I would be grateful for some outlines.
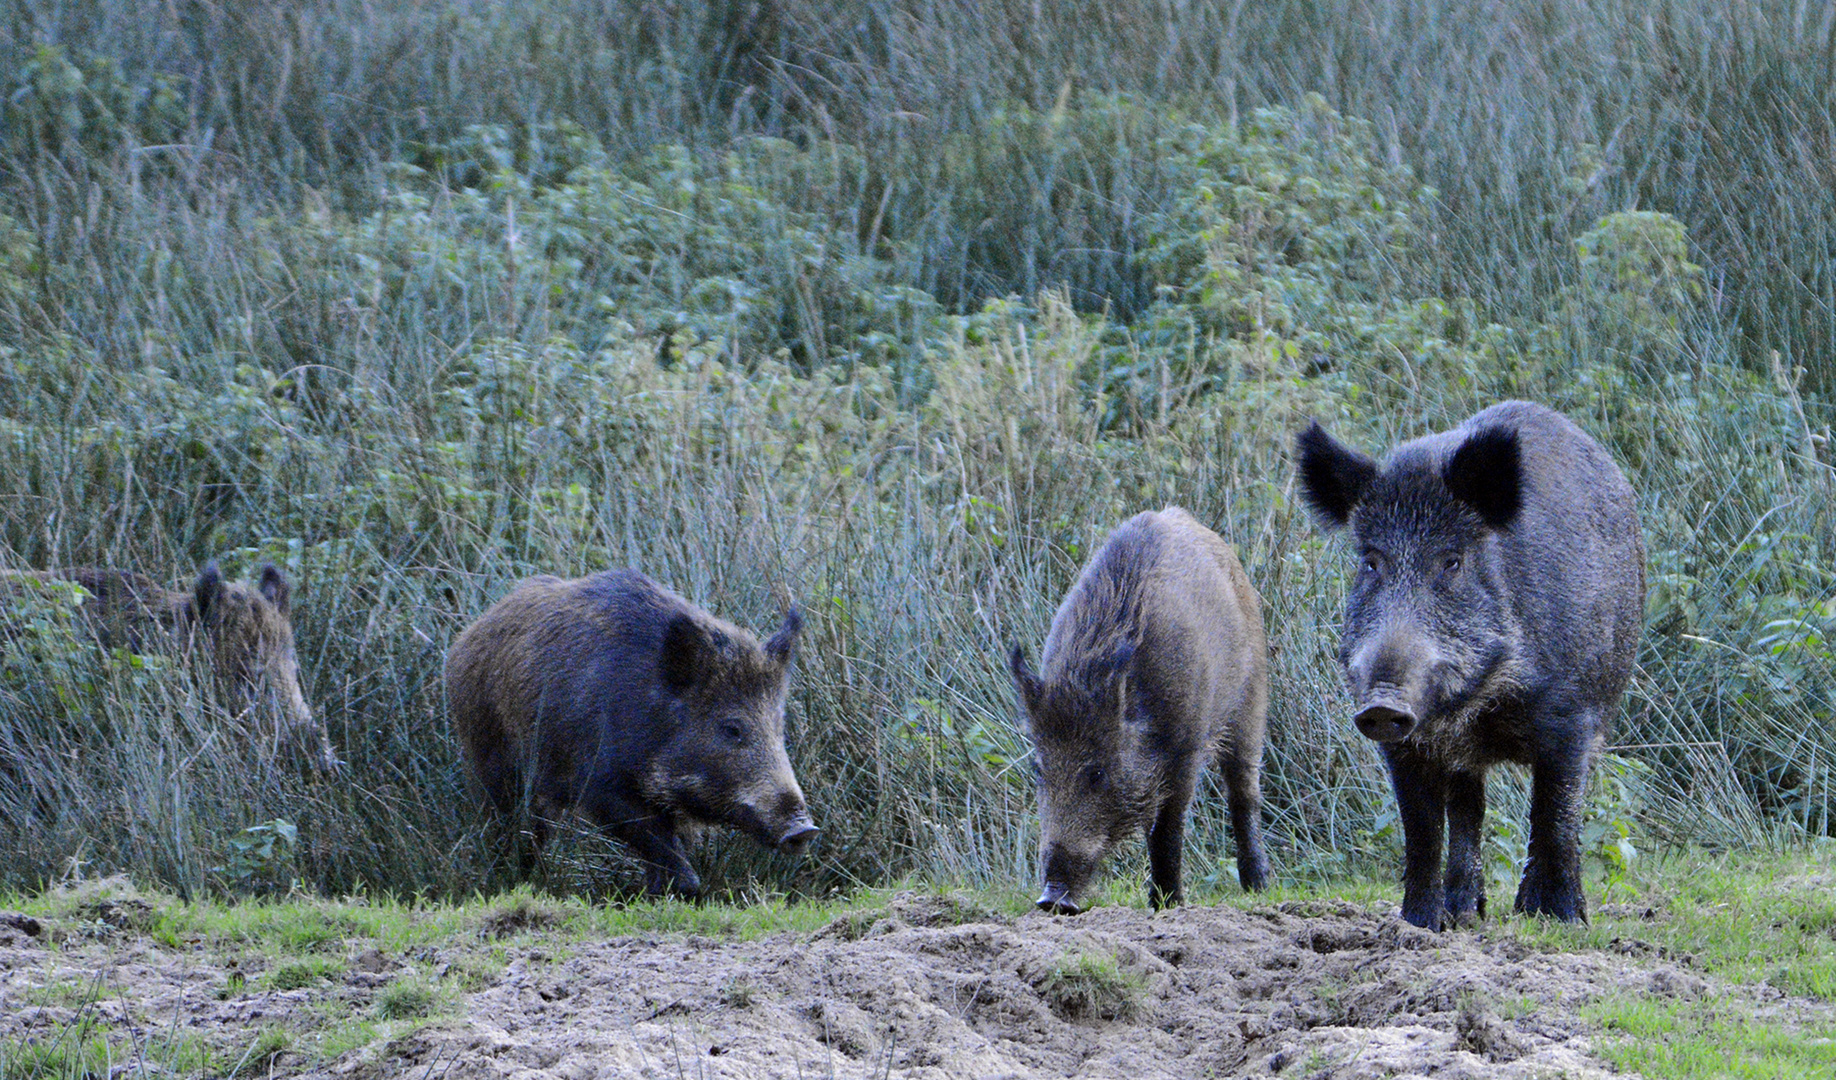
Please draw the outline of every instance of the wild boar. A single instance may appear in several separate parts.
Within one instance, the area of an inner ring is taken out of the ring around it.
[[[1182,902],[1181,862],[1185,819],[1202,764],[1216,757],[1228,790],[1239,880],[1246,889],[1261,889],[1268,874],[1260,827],[1260,773],[1267,709],[1267,651],[1259,598],[1229,545],[1178,507],[1139,514],[1113,531],[1079,576],[1052,620],[1037,673],[1030,669],[1022,646],[1013,645],[1009,662],[1025,725],[1035,746],[1043,887],[1036,905],[1054,913],[1077,914],[1084,891],[1108,853],[1136,830],[1145,830],[1150,861],[1150,900],[1157,908]]]
[[[277,568],[265,563],[255,584],[225,581],[214,561],[203,568],[189,590],[170,590],[142,574],[119,569],[83,568],[0,573],[0,596],[16,598],[34,582],[72,582],[83,590],[78,623],[105,648],[121,647],[137,653],[170,652],[205,660],[223,700],[239,713],[276,718],[281,749],[301,752],[315,767],[331,771],[341,767],[323,724],[316,719],[302,692],[290,613],[290,586]]]
[[[1512,400],[1488,408],[1453,429],[1401,444],[1379,463],[1336,442],[1316,420],[1296,438],[1301,492],[1327,531],[1350,526],[1359,566],[1347,597],[1339,659],[1352,692],[1355,726],[1383,747],[1406,840],[1402,917],[1419,926],[1467,925],[1485,915],[1480,845],[1487,767],[1506,760],[1531,767],[1529,856],[1515,901],[1516,911],[1585,921],[1578,849],[1585,783],[1635,659],[1644,603],[1644,556],[1632,488],[1605,450],[1564,416],[1536,404]],[[1440,877],[1444,819],[1448,831],[1445,878]]]
[[[644,864],[646,892],[697,896],[702,884],[687,858],[684,831],[701,822],[729,824],[766,846],[796,855],[818,834],[786,752],[784,720],[788,679],[802,619],[794,605],[763,647],[752,634],[710,614],[634,570],[624,569],[568,580],[544,575],[525,580],[463,631],[449,650],[444,674],[452,723],[474,775],[499,811],[534,810],[537,844],[546,836],[546,821],[572,809],[629,847]]]

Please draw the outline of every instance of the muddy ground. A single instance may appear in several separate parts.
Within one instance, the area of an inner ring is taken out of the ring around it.
[[[225,1047],[218,1064],[260,1029],[278,1024],[297,1034],[290,1048],[249,1073],[349,1078],[830,1077],[956,1078],[1289,1076],[1298,1077],[1586,1077],[1608,1073],[1593,1051],[1594,1030],[1576,1008],[1606,992],[1692,998],[1753,990],[1720,986],[1678,958],[1628,938],[1607,951],[1542,953],[1506,931],[1423,932],[1399,922],[1390,906],[1302,900],[1252,908],[1190,906],[1162,913],[1102,907],[1075,918],[999,915],[953,897],[907,893],[874,911],[846,915],[817,932],[744,941],[662,934],[587,941],[543,926],[540,908],[493,916],[452,944],[392,957],[372,944],[343,942],[339,973],[310,986],[278,990],[199,946],[157,942],[126,921],[119,933],[83,938],[0,918],[0,1041],[53,1037],[83,1009],[149,1034],[189,1031]],[[327,1055],[311,1029],[374,1012],[387,986],[409,976],[449,989],[430,1020],[375,1025],[367,1043]],[[45,988],[86,982],[103,989],[94,1002],[60,1001]]]

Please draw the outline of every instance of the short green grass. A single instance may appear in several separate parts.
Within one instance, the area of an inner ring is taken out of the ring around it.
[[[83,1077],[111,1075],[111,1066],[120,1062],[105,1030],[100,1024],[89,1023],[68,1027],[48,1042],[0,1040],[0,1080],[76,1080]]]
[[[450,997],[439,984],[418,975],[412,975],[388,984],[376,997],[375,1009],[378,1016],[385,1020],[420,1019],[434,1014]]]
[[[276,1058],[294,1046],[295,1038],[284,1026],[270,1025],[257,1032],[254,1038],[230,1066],[227,1073],[232,1076],[261,1076],[270,1075]]]
[[[1650,1077],[1685,1078],[1800,1078],[1822,1080],[1836,1074],[1836,1025],[1826,1024],[1810,1029],[1788,1027],[1753,1016],[1750,1009],[1713,1002],[1689,1002],[1628,996],[1591,1003],[1582,1014],[1602,1026],[1604,1037],[1596,1039],[1595,1050],[1614,1066]]]
[[[1829,1077],[1836,1064],[1836,866],[1828,846],[1809,851],[1669,855],[1641,868],[1636,877],[1603,889],[1610,901],[1596,906],[1588,925],[1567,925],[1539,919],[1494,920],[1495,931],[1550,951],[1636,951],[1738,987],[1771,987],[1808,1004],[1797,1012],[1775,1010],[1739,993],[1712,993],[1700,1000],[1637,994],[1607,996],[1584,1005],[1581,1014],[1601,1027],[1594,1049],[1614,1066],[1652,1077]]]

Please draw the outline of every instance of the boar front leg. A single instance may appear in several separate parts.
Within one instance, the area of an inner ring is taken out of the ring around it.
[[[1402,917],[1411,924],[1433,930],[1441,929],[1447,913],[1442,875],[1443,830],[1447,811],[1447,782],[1445,769],[1440,763],[1408,749],[1403,743],[1388,743],[1385,749],[1404,836],[1405,860]]]
[[[589,816],[604,830],[628,846],[645,865],[645,893],[656,897],[672,892],[687,898],[697,898],[701,892],[701,881],[688,861],[685,845],[673,819],[617,799],[593,808]]]
[[[1575,736],[1575,732],[1593,733],[1596,729],[1585,716],[1573,716],[1576,727],[1550,724],[1550,735],[1541,741],[1532,773],[1530,832],[1527,863],[1514,906],[1517,912],[1533,915],[1547,915],[1563,921],[1586,921],[1586,906],[1581,881],[1579,841],[1585,789],[1593,739]]]
[[[658,844],[661,849],[656,855],[645,854],[645,892],[651,896],[661,896],[671,892],[689,899],[699,899],[703,886],[687,859],[686,845],[680,834],[671,830],[666,838],[658,836]]]
[[[1484,881],[1482,855],[1482,827],[1485,810],[1485,777],[1483,773],[1452,771],[1447,776],[1446,812],[1449,832],[1445,886],[1445,902],[1448,915],[1453,925],[1465,927],[1474,924],[1485,915]]]
[[[1149,895],[1151,904],[1157,910],[1183,903],[1182,869],[1185,816],[1193,792],[1194,780],[1189,776],[1177,782],[1162,803],[1148,832],[1147,842],[1150,865]]]

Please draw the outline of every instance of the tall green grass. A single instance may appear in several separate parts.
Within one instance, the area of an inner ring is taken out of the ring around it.
[[[272,558],[293,577],[303,676],[350,772],[334,782],[270,759],[184,674],[97,653],[50,624],[0,662],[0,838],[7,886],[119,867],[184,889],[465,892],[509,879],[507,848],[468,792],[444,716],[439,671],[447,641],[522,575],[636,565],[731,619],[763,626],[793,597],[811,614],[792,701],[792,753],[825,834],[813,859],[787,865],[717,832],[701,855],[722,887],[821,890],[915,874],[980,883],[1032,876],[1031,790],[1001,657],[1012,640],[1036,645],[1062,592],[1110,527],[1137,510],[1178,501],[1233,541],[1266,599],[1275,658],[1267,793],[1278,875],[1391,857],[1396,833],[1376,756],[1349,730],[1333,654],[1345,556],[1293,503],[1287,440],[1309,415],[1370,450],[1449,424],[1503,395],[1530,395],[1566,411],[1608,444],[1639,490],[1650,553],[1649,634],[1591,815],[1604,861],[1612,838],[1737,845],[1830,831],[1831,691],[1828,185],[1801,180],[1830,143],[1831,24],[1807,4],[1128,4],[1075,13],[1027,5],[554,3],[530,5],[17,3],[0,14],[7,87],[0,197],[0,559],[15,567],[104,562],[183,579],[211,556],[242,572]],[[553,885],[604,889],[607,845],[583,835],[547,864]],[[1194,874],[1229,874],[1216,792],[1196,810]],[[1521,782],[1504,772],[1494,784],[1496,862],[1521,846]]]
[[[593,134],[621,161],[678,143],[710,154],[754,134],[856,147],[847,184],[807,188],[803,206],[827,217],[837,249],[894,261],[901,281],[965,309],[987,297],[1064,286],[1080,307],[1134,313],[1152,303],[1154,282],[1139,270],[1140,224],[1179,187],[1156,152],[1158,139],[1188,122],[1225,123],[1317,91],[1338,111],[1376,124],[1383,159],[1413,167],[1437,192],[1430,257],[1413,269],[1433,292],[1471,294],[1488,307],[1526,316],[1565,271],[1561,241],[1609,211],[1640,208],[1677,214],[1715,269],[1714,298],[1749,363],[1777,348],[1827,390],[1834,283],[1828,269],[1832,186],[1819,177],[1832,143],[1836,19],[1810,0],[1545,3],[1540,0],[1311,0],[1193,5],[1123,0],[1095,13],[1050,5],[829,0],[700,3],[558,0],[516,5],[473,3],[162,4],[136,0],[18,0],[0,16],[0,60],[10,77],[4,176],[17,210],[57,264],[98,257],[110,237],[137,245],[147,230],[115,224],[113,198],[92,205],[92,185],[180,193],[205,220],[222,212],[225,193],[366,212],[379,196],[375,176],[397,162],[438,160],[461,183],[489,170],[489,159],[434,154],[478,124],[511,132],[503,147],[533,171],[566,169],[573,151],[563,129]],[[1151,109],[1093,107],[1116,94]]]

